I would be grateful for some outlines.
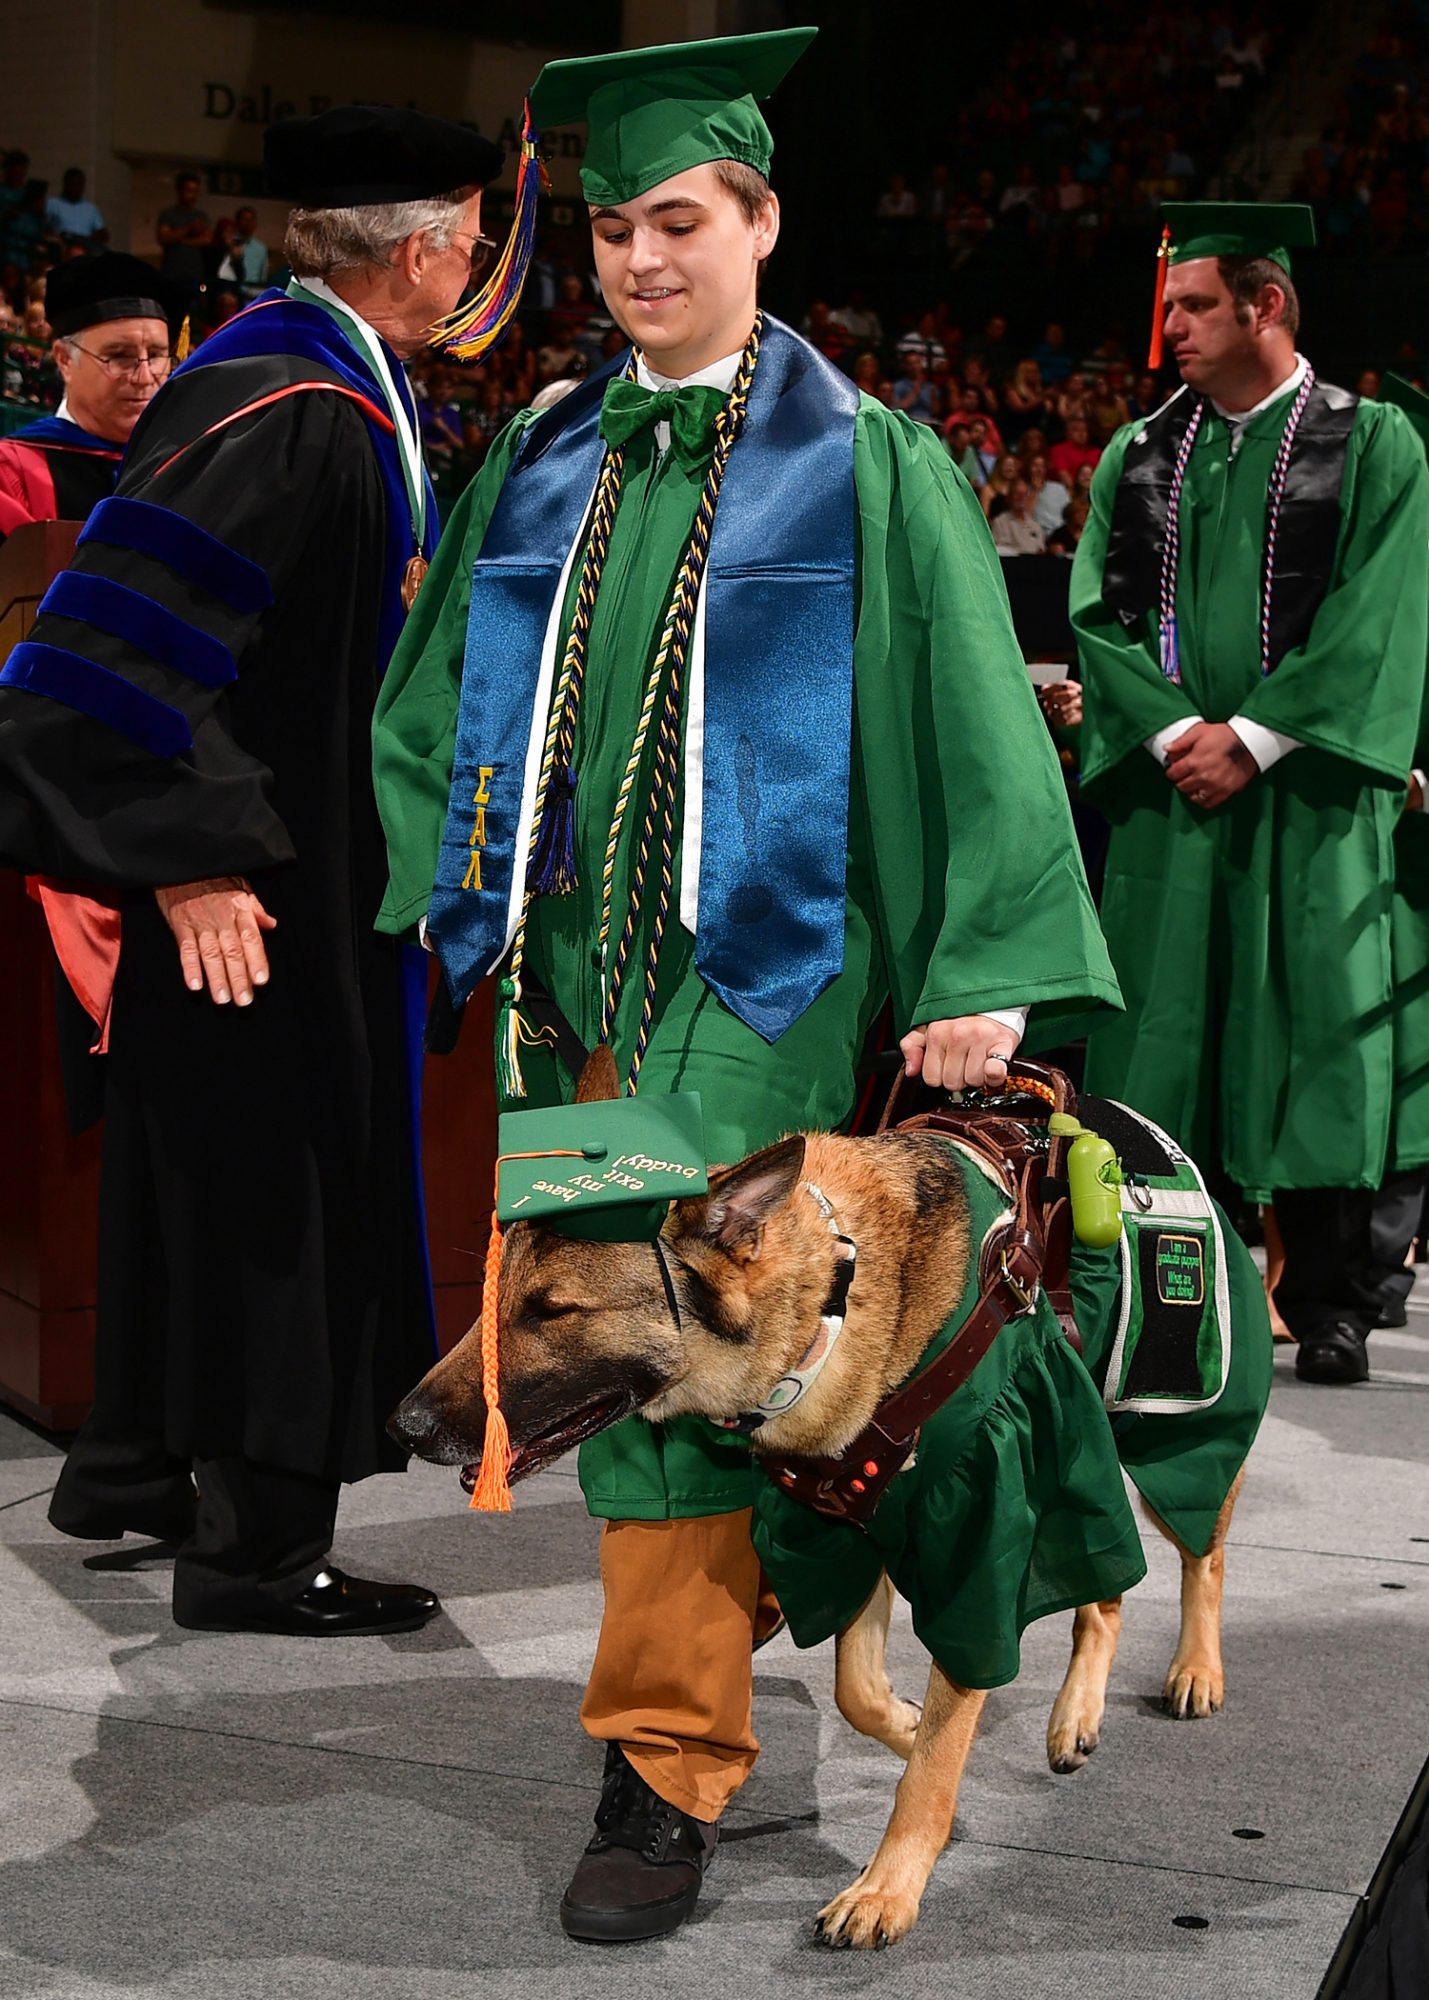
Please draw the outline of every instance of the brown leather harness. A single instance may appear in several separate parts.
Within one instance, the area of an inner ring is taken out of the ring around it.
[[[819,1514],[858,1525],[870,1518],[891,1481],[912,1456],[921,1426],[966,1382],[1007,1323],[1034,1311],[1039,1292],[1045,1292],[1068,1337],[1080,1348],[1072,1316],[1068,1280],[1072,1219],[1065,1177],[1066,1139],[1049,1135],[1044,1119],[1052,1111],[1076,1112],[1076,1099],[1069,1080],[1059,1069],[1017,1060],[998,1099],[943,1107],[894,1122],[904,1080],[895,1085],[877,1130],[906,1134],[933,1133],[976,1157],[1006,1194],[1011,1210],[982,1246],[979,1299],[959,1332],[935,1358],[881,1403],[867,1427],[838,1455],[826,1458],[763,1457],[764,1470],[785,1492]]]

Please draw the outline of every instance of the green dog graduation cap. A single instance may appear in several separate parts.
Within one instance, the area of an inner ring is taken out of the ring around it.
[[[509,1470],[511,1461],[508,1427],[500,1405],[498,1332],[502,1226],[524,1221],[540,1223],[581,1241],[655,1242],[673,1200],[708,1192],[701,1098],[695,1092],[614,1098],[502,1114],[499,1123],[496,1211],[486,1259],[481,1322],[482,1386],[487,1412],[481,1467],[472,1491],[471,1508],[485,1512],[510,1512]]]
[[[610,207],[635,199],[676,174],[725,158],[749,165],[768,178],[774,140],[755,100],[768,97],[816,35],[812,27],[647,48],[548,63],[530,93],[532,116],[539,129],[583,121],[589,126],[588,148],[581,172],[582,189],[591,204]]]
[[[623,1098],[504,1113],[499,1120],[497,1219],[501,1225],[536,1221],[577,1239],[611,1242],[651,1241],[658,1235],[672,1200],[707,1193],[708,1180],[701,1101],[697,1093]]]

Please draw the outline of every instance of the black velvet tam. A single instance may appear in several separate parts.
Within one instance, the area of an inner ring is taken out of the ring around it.
[[[308,209],[374,205],[436,197],[469,186],[484,186],[498,177],[505,157],[500,147],[467,127],[405,108],[352,105],[337,107],[310,117],[285,120],[269,128],[264,140],[264,162],[268,192]]]
[[[187,302],[187,292],[163,278],[155,268],[135,256],[107,250],[94,256],[66,260],[54,266],[46,281],[46,315],[56,336],[67,336],[110,321],[137,318],[163,319],[173,334],[182,319]]]

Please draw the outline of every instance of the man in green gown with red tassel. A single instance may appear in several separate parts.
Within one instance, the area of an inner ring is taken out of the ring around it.
[[[1296,1371],[1311,1382],[1354,1382],[1367,1375],[1365,1337],[1391,1302],[1402,1253],[1384,1252],[1375,1207],[1407,1191],[1385,1181],[1429,1159],[1429,1093],[1397,1097],[1393,951],[1394,843],[1414,756],[1425,676],[1429,486],[1422,450],[1402,412],[1321,383],[1294,344],[1298,318],[1289,251],[1314,243],[1309,210],[1216,204],[1167,207],[1165,332],[1185,385],[1154,418],[1122,428],[1103,457],[1072,577],[1072,610],[1084,674],[1083,787],[1113,822],[1102,915],[1128,1011],[1092,1026],[1087,1087],[1126,1098],[1254,1198],[1274,1201],[1287,1255],[1275,1300],[1300,1343]]]
[[[537,125],[589,122],[584,179],[604,297],[634,350],[545,415],[522,415],[499,440],[450,524],[385,681],[375,730],[377,782],[392,864],[382,927],[405,936],[424,924],[456,1006],[493,970],[502,981],[497,1060],[505,1102],[561,1102],[579,1064],[549,1045],[550,999],[584,1046],[607,1040],[630,1089],[700,1092],[711,1159],[732,1161],[794,1129],[845,1126],[855,1109],[855,1065],[868,1030],[889,1000],[910,1069],[948,1087],[1001,1083],[1030,1009],[1039,1022],[1119,1002],[1051,750],[1015,640],[995,552],[973,495],[929,434],[867,397],[756,304],[758,273],[778,234],[767,127],[758,108],[814,33],[798,31],[549,65],[531,97]],[[603,1533],[606,1616],[582,1720],[610,1748],[598,1831],[562,1909],[571,1935],[636,1938],[672,1929],[691,1912],[718,1816],[753,1764],[750,1648],[775,1617],[748,1537],[755,1476],[744,1440],[692,1420],[623,1423],[583,1447],[580,1479]]]

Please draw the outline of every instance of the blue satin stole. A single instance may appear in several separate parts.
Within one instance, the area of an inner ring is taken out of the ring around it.
[[[731,452],[715,517],[706,579],[704,746],[696,968],[707,985],[750,1027],[772,1043],[839,974],[843,961],[853,674],[856,508],[852,449],[859,394],[848,379],[779,321],[766,317],[745,427]],[[583,528],[604,448],[597,426],[605,383],[624,363],[618,360],[525,432],[474,566],[451,794],[428,923],[452,994],[460,1004],[504,953],[511,905],[524,776],[545,637],[565,561]],[[473,870],[474,820],[485,837]],[[641,630],[631,641],[646,649],[655,635]]]

